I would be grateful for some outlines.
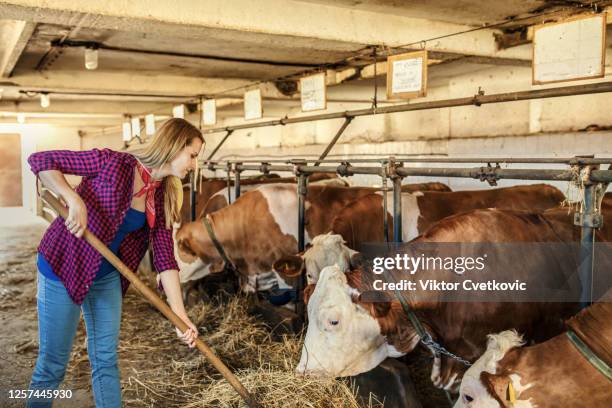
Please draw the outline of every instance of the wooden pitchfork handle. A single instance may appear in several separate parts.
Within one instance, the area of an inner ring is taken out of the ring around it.
[[[105,258],[153,305],[182,332],[186,331],[188,327],[179,316],[174,313],[170,307],[114,254],[109,249],[106,245],[87,229],[83,233],[83,238],[90,244]],[[196,338],[196,346],[206,358],[222,375],[245,401],[250,408],[255,408],[259,406],[243,385],[238,379],[220,359],[208,345],[198,338]],[[65,220],[68,215],[68,209],[55,197],[48,191],[44,191],[41,197],[45,201]]]

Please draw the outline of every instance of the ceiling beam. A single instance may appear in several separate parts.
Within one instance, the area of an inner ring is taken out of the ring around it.
[[[11,76],[13,70],[25,48],[35,29],[37,23],[17,20],[0,20],[0,78],[6,78]]]
[[[252,81],[238,79],[204,78],[169,75],[147,75],[128,72],[116,72],[88,71],[84,69],[77,71],[49,71],[42,75],[37,72],[18,72],[8,81],[0,81],[0,87],[15,87],[37,91],[58,92],[70,92],[77,93],[81,92],[117,94],[126,95],[131,94],[135,96],[140,95],[174,97],[207,95],[249,85]],[[283,96],[272,86],[262,87],[265,96]],[[236,91],[241,97],[243,91]]]
[[[211,0],[204,2],[195,2],[187,0],[133,0],[129,2],[106,2],[95,0],[55,0],[51,2],[39,0],[2,0],[0,4],[0,14],[16,19],[72,26],[78,23],[81,27],[100,28],[187,37],[196,35],[199,39],[211,35],[231,35],[257,42],[269,40],[270,34],[303,45],[318,39],[317,46],[346,51],[351,48],[357,50],[359,45],[378,44],[394,47],[472,29],[470,26],[337,7],[280,0],[235,0],[230,3],[224,0]],[[478,56],[529,59],[529,51],[522,49],[498,50],[493,35],[496,30],[484,29],[459,35],[429,41],[425,45],[428,50]]]

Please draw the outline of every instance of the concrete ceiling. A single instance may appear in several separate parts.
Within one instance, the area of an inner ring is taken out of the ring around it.
[[[410,44],[406,49],[420,48],[420,40],[437,38],[425,44],[436,64],[430,68],[431,75],[449,76],[457,72],[475,69],[474,65],[530,65],[530,44],[499,49],[493,34],[504,35],[501,30],[485,29],[454,36],[447,35],[517,16],[521,18],[557,11],[572,13],[583,11],[580,2],[556,0],[508,0],[503,2],[483,0],[420,0],[408,1],[386,0],[235,0],[231,2],[219,0],[133,0],[129,2],[102,2],[95,0],[0,0],[0,104],[0,112],[34,110],[39,92],[49,92],[55,102],[45,112],[64,112],[78,108],[80,101],[87,100],[91,105],[88,111],[110,112],[140,114],[171,104],[201,96],[217,95],[226,99],[227,108],[239,103],[246,86],[260,83],[265,98],[280,104],[291,96],[288,87],[275,85],[275,79],[282,78],[292,80],[325,64],[329,85],[340,88],[360,83],[370,87],[372,75],[371,47],[384,45],[394,47]],[[99,65],[96,71],[84,70],[84,45],[93,44],[99,47]],[[338,101],[342,101],[342,92],[333,92]],[[384,76],[384,66],[376,72]],[[514,22],[511,31],[522,24]],[[521,20],[528,26],[535,21]]]
[[[330,0],[299,0],[305,2],[332,5],[357,10],[361,10],[387,14],[395,14],[407,17],[478,26],[484,23],[489,24],[505,20],[513,16],[525,15],[549,8],[577,2],[553,0],[516,0],[494,1],[467,0]]]

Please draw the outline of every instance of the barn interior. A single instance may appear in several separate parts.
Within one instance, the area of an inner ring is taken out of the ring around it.
[[[27,158],[37,151],[106,148],[129,153],[147,146],[153,137],[144,131],[145,117],[153,114],[155,126],[179,114],[204,132],[206,143],[200,155],[200,178],[227,177],[224,161],[265,161],[318,158],[343,126],[344,118],[240,129],[227,133],[228,127],[322,114],[388,107],[577,86],[571,95],[486,104],[470,104],[354,117],[328,152],[327,159],[341,161],[397,156],[419,158],[573,158],[579,156],[606,158],[612,157],[611,89],[585,94],[583,87],[608,83],[612,67],[612,1],[560,0],[455,1],[325,0],[240,0],[228,1],[160,0],[106,1],[78,0],[0,0],[0,304],[1,406],[18,406],[23,401],[4,399],[8,389],[26,389],[38,350],[36,311],[36,249],[49,221]],[[213,369],[196,359],[197,351],[168,347],[174,339],[174,328],[132,291],[124,310],[123,325],[134,330],[122,335],[122,358],[134,361],[121,367],[126,406],[196,406],[205,393],[221,392],[215,383],[204,391],[184,382],[182,395],[177,384],[161,384],[170,364],[179,364],[183,378],[199,370],[210,376]],[[533,84],[534,27],[583,15],[607,13],[603,76],[565,83]],[[387,99],[387,56],[422,50],[427,52],[427,95],[407,100]],[[66,382],[75,390],[74,406],[93,406],[84,331],[80,326]],[[300,77],[325,72],[327,109],[316,112],[303,112],[300,94]],[[479,179],[420,175],[404,178],[403,183],[443,182],[453,190],[476,190],[492,188]],[[244,119],[244,92],[261,89],[263,115],[254,121]],[[421,407],[449,406],[446,396],[436,390],[419,390]],[[148,359],[166,367],[157,384],[145,382],[149,372],[137,368]],[[568,169],[567,163],[540,163],[523,164],[501,163],[506,169]],[[350,185],[381,187],[381,177],[359,174],[344,178]],[[210,98],[216,100],[216,124],[204,125],[203,103]],[[569,182],[546,180],[576,201],[583,190],[571,188]],[[146,337],[165,329],[158,348],[147,353]],[[415,167],[466,167],[466,163],[411,163]],[[499,187],[537,183],[531,180],[496,179]],[[240,352],[228,349],[219,351],[240,369]],[[126,141],[124,127],[135,119],[142,128]],[[198,303],[191,312],[212,319],[210,310]],[[221,162],[216,170],[207,168],[206,158]],[[143,275],[151,287],[155,287],[155,275]],[[237,317],[243,305],[234,306],[229,316]],[[364,398],[356,406],[379,406]],[[234,406],[211,399],[208,406]],[[79,184],[80,177],[67,176],[72,185]],[[436,393],[428,403],[422,396],[426,392]],[[146,325],[138,327],[139,316],[146,316]],[[258,330],[253,343],[266,337]],[[339,394],[337,384],[325,385]],[[260,172],[244,171],[243,178]],[[214,321],[214,329],[227,323]],[[487,165],[476,161],[468,167]],[[280,176],[294,176],[290,170]]]

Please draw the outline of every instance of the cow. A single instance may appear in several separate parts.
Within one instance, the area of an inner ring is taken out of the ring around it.
[[[514,330],[510,330],[488,336],[486,352],[466,371],[461,383],[459,398],[454,408],[475,408],[536,407],[540,408],[573,407],[608,408],[612,401],[612,388],[610,380],[610,367],[612,363],[612,303],[597,303],[583,310],[567,322],[568,332],[560,334],[545,342],[527,347],[521,347],[525,343],[522,337]],[[589,350],[607,366],[608,375],[605,375],[590,362],[575,344],[583,342]],[[570,336],[577,336],[578,341],[572,341]]]
[[[253,290],[257,284],[252,280],[258,275],[272,272],[272,263],[283,256],[294,253],[297,246],[298,228],[298,200],[296,186],[292,184],[269,184],[261,186],[243,195],[231,205],[206,215],[213,227],[215,234],[242,275],[250,279],[244,289],[248,292]],[[222,268],[222,259],[213,244],[201,220],[182,225],[175,233],[175,255],[181,267],[181,282],[199,279]],[[348,187],[310,184],[308,188],[305,206],[305,240],[310,243],[311,237],[327,232],[336,213],[349,203],[376,190],[368,187]],[[411,190],[431,186],[438,189],[446,187],[439,183],[425,183],[417,186],[405,185],[402,189]]]
[[[199,219],[207,213],[215,211],[228,205],[228,196],[235,200],[235,189],[230,189],[228,194],[227,181],[218,179],[205,179],[200,184],[196,197],[196,218]],[[183,284],[183,298],[187,301],[188,294],[193,288],[197,280],[211,272],[211,265],[205,265],[197,258],[185,253],[179,253],[176,243],[176,234],[182,223],[178,223],[173,226],[173,237],[175,238],[174,253],[180,268],[179,278]],[[263,175],[241,180],[241,192],[246,192],[266,184],[295,182],[295,177],[280,178],[277,174]],[[347,182],[334,174],[320,173],[314,173],[307,177],[312,184],[334,184],[348,186]],[[184,199],[181,209],[181,218],[183,223],[191,221],[191,207],[189,199]],[[149,265],[142,264],[143,273],[151,269],[149,261]],[[183,190],[185,197],[189,192],[189,187],[184,184]],[[230,186],[234,186],[234,180],[230,180]],[[213,272],[222,268],[214,268]],[[160,279],[157,275],[158,287]]]
[[[411,352],[421,340],[397,300],[372,303],[361,298],[362,286],[360,270],[346,272],[335,265],[323,268],[317,284],[306,287],[304,298],[308,300],[307,308],[309,323],[301,356],[297,369],[301,373],[325,373],[332,376],[354,375],[373,368],[386,357],[395,357]],[[575,302],[553,303],[513,303],[509,302],[469,303],[442,303],[433,298],[429,302],[422,301],[410,303],[428,332],[449,351],[472,362],[485,351],[487,334],[513,328],[520,330],[530,339],[545,340],[562,330],[561,319],[572,315],[578,309]],[[574,242],[576,227],[572,224],[540,214],[491,209],[473,211],[445,218],[433,226],[412,242],[417,243],[454,242],[527,242],[551,242],[559,244]],[[558,257],[526,257],[516,260],[516,279],[527,281],[541,270],[557,271],[563,279],[574,279],[578,261],[570,250]],[[456,360],[437,356],[432,369],[432,382],[438,387],[455,392],[465,367]],[[454,273],[445,271],[428,271],[428,279],[453,279]],[[598,233],[598,241],[603,235]]]
[[[427,191],[402,194],[402,241],[407,242],[414,238],[436,222],[448,216],[476,209],[493,208],[512,210],[529,210],[538,212],[558,206],[564,199],[564,195],[557,189],[549,185],[535,184],[487,190],[448,192]],[[371,194],[359,198],[346,206],[335,216],[331,228],[331,234],[338,234],[334,237],[329,236],[313,240],[313,245],[302,254],[286,256],[277,261],[275,271],[281,275],[295,275],[303,268],[309,283],[315,283],[322,267],[338,263],[348,269],[352,261],[358,263],[359,258],[353,250],[359,250],[362,244],[368,242],[384,242],[383,215],[383,197],[379,194]],[[393,221],[392,215],[388,212],[387,217],[390,231],[392,231]]]

